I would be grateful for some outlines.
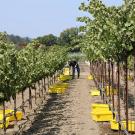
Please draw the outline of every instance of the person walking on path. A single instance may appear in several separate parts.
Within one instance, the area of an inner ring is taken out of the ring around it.
[[[75,77],[75,71],[76,61],[70,61],[69,64],[70,67],[72,67],[72,79],[76,78]]]
[[[77,76],[79,80],[80,74],[80,68],[78,62],[77,62],[75,66],[75,67],[77,71]]]

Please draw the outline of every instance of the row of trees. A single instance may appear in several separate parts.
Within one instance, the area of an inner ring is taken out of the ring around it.
[[[91,17],[78,17],[78,21],[84,22],[85,26],[81,27],[80,29],[85,35],[81,43],[82,49],[85,54],[90,62],[94,62],[98,61],[99,63],[103,62],[105,63],[107,62],[109,66],[111,62],[112,63],[116,63],[117,65],[117,69],[118,77],[117,75],[118,85],[118,99],[119,97],[120,88],[119,67],[121,62],[124,68],[125,72],[125,107],[127,131],[128,129],[128,92],[127,73],[128,59],[132,57],[132,58],[135,57],[135,5],[135,1],[133,0],[124,0],[124,2],[122,6],[116,7],[115,6],[109,7],[105,5],[99,0],[91,0],[89,3],[85,4],[86,3],[81,3],[80,10],[90,13]],[[120,108],[118,108],[119,121],[120,123]],[[120,106],[120,98],[118,101],[118,105]],[[110,79],[109,77],[109,85],[111,84]]]
[[[62,32],[61,32],[59,37],[55,36],[52,34],[47,35],[39,37],[35,39],[37,41],[41,44],[45,46],[61,45],[62,46],[71,47],[71,50],[76,51],[80,51],[80,47],[78,45],[80,41],[80,40],[82,37],[83,36],[79,34],[79,32],[78,28],[72,27],[74,28],[67,29]]]
[[[0,103],[3,103],[3,115],[4,133],[6,132],[6,128],[5,124],[6,120],[5,111],[5,101],[9,101],[11,97],[13,98],[14,102],[14,114],[16,118],[16,93],[22,93],[22,106],[23,110],[24,102],[24,90],[26,90],[26,88],[29,88],[29,105],[32,106],[31,97],[31,91],[33,87],[36,88],[36,84],[39,84],[40,87],[40,82],[42,82],[42,87],[44,83],[44,88],[45,86],[45,82],[46,78],[53,78],[56,72],[60,71],[64,66],[67,61],[67,53],[68,49],[63,47],[57,46],[58,45],[47,48],[44,48],[39,42],[35,41],[35,40],[31,42],[25,47],[21,49],[18,49],[16,45],[11,42],[10,41],[5,33],[0,33]],[[49,86],[49,82],[48,80],[48,84]],[[43,91],[42,89],[42,93],[43,95]],[[36,99],[36,94],[35,97]]]
[[[50,48],[46,50],[42,48],[39,43],[35,42],[35,41],[30,43],[24,48],[20,50],[16,49],[16,46],[12,43],[8,42],[6,38],[7,37],[5,34],[1,34],[0,37],[0,89],[1,99],[5,101],[9,100],[11,96],[15,97],[16,92],[19,92],[23,90],[27,87],[31,86],[39,80],[46,76],[51,76],[57,71],[63,68],[64,65],[67,60],[67,49],[58,46],[50,47]]]
[[[78,18],[78,20],[86,23],[86,26],[82,28],[84,29],[86,33],[85,38],[82,43],[84,45],[84,49],[88,56],[91,60],[100,59],[105,59],[109,60],[110,59],[113,61],[123,61],[128,58],[127,57],[135,52],[135,45],[134,47],[135,41],[135,29],[134,24],[135,26],[134,15],[134,9],[135,3],[133,0],[127,1],[122,6],[118,7],[107,7],[99,0],[93,0],[88,4],[90,5],[86,5],[83,3],[81,4],[80,9],[81,10],[86,11],[93,15],[93,19],[86,17],[82,17]]]
[[[60,33],[60,36],[58,37],[52,34],[41,36],[34,39],[36,41],[43,45],[45,47],[56,45],[59,45],[69,47],[72,49],[70,50],[80,51],[80,48],[78,44],[79,44],[80,40],[83,37],[81,36],[83,35],[79,34],[79,29],[77,27],[73,27],[68,29],[67,29]],[[16,36],[12,34],[13,35],[7,35],[8,40],[12,42],[17,45],[18,48],[22,48],[32,41],[32,39],[28,38],[29,37],[23,38],[19,36]]]
[[[10,34],[12,35],[5,33],[7,32],[0,32],[0,35],[4,35],[3,34],[7,35],[6,38],[6,40],[9,40],[7,41],[12,42],[18,46],[22,45],[26,44],[25,45],[29,43],[30,41],[31,43],[31,39],[28,37],[19,37],[21,36]]]

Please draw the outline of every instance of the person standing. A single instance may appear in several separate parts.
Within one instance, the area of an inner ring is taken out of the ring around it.
[[[75,77],[75,71],[76,61],[70,61],[69,64],[70,67],[72,67],[72,79],[76,78]]]
[[[75,67],[77,71],[77,76],[79,80],[80,74],[80,68],[78,62],[77,62],[75,66]]]

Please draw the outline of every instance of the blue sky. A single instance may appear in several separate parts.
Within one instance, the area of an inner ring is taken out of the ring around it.
[[[10,34],[13,34],[23,36],[23,37],[28,36],[32,38],[52,33],[52,34],[57,35],[65,29],[67,28],[74,27],[81,25],[80,23],[76,22],[76,17],[86,15],[86,13],[83,13],[78,10],[80,3],[88,0],[0,0],[0,31],[5,31]],[[108,5],[120,5],[122,2],[122,0],[102,0]]]

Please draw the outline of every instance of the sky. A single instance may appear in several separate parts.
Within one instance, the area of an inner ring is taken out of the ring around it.
[[[75,27],[82,25],[82,24],[76,21],[76,18],[82,16],[86,16],[87,14],[82,12],[78,10],[78,8],[81,2],[84,2],[88,0],[0,0],[0,31],[3,32],[5,31],[9,34],[19,35],[20,36],[25,37],[27,36],[31,38],[36,38],[36,37],[45,35],[49,34],[53,34],[57,36],[64,30],[68,28]],[[111,5],[120,5],[122,4],[122,0],[103,0],[104,3],[110,6]]]

